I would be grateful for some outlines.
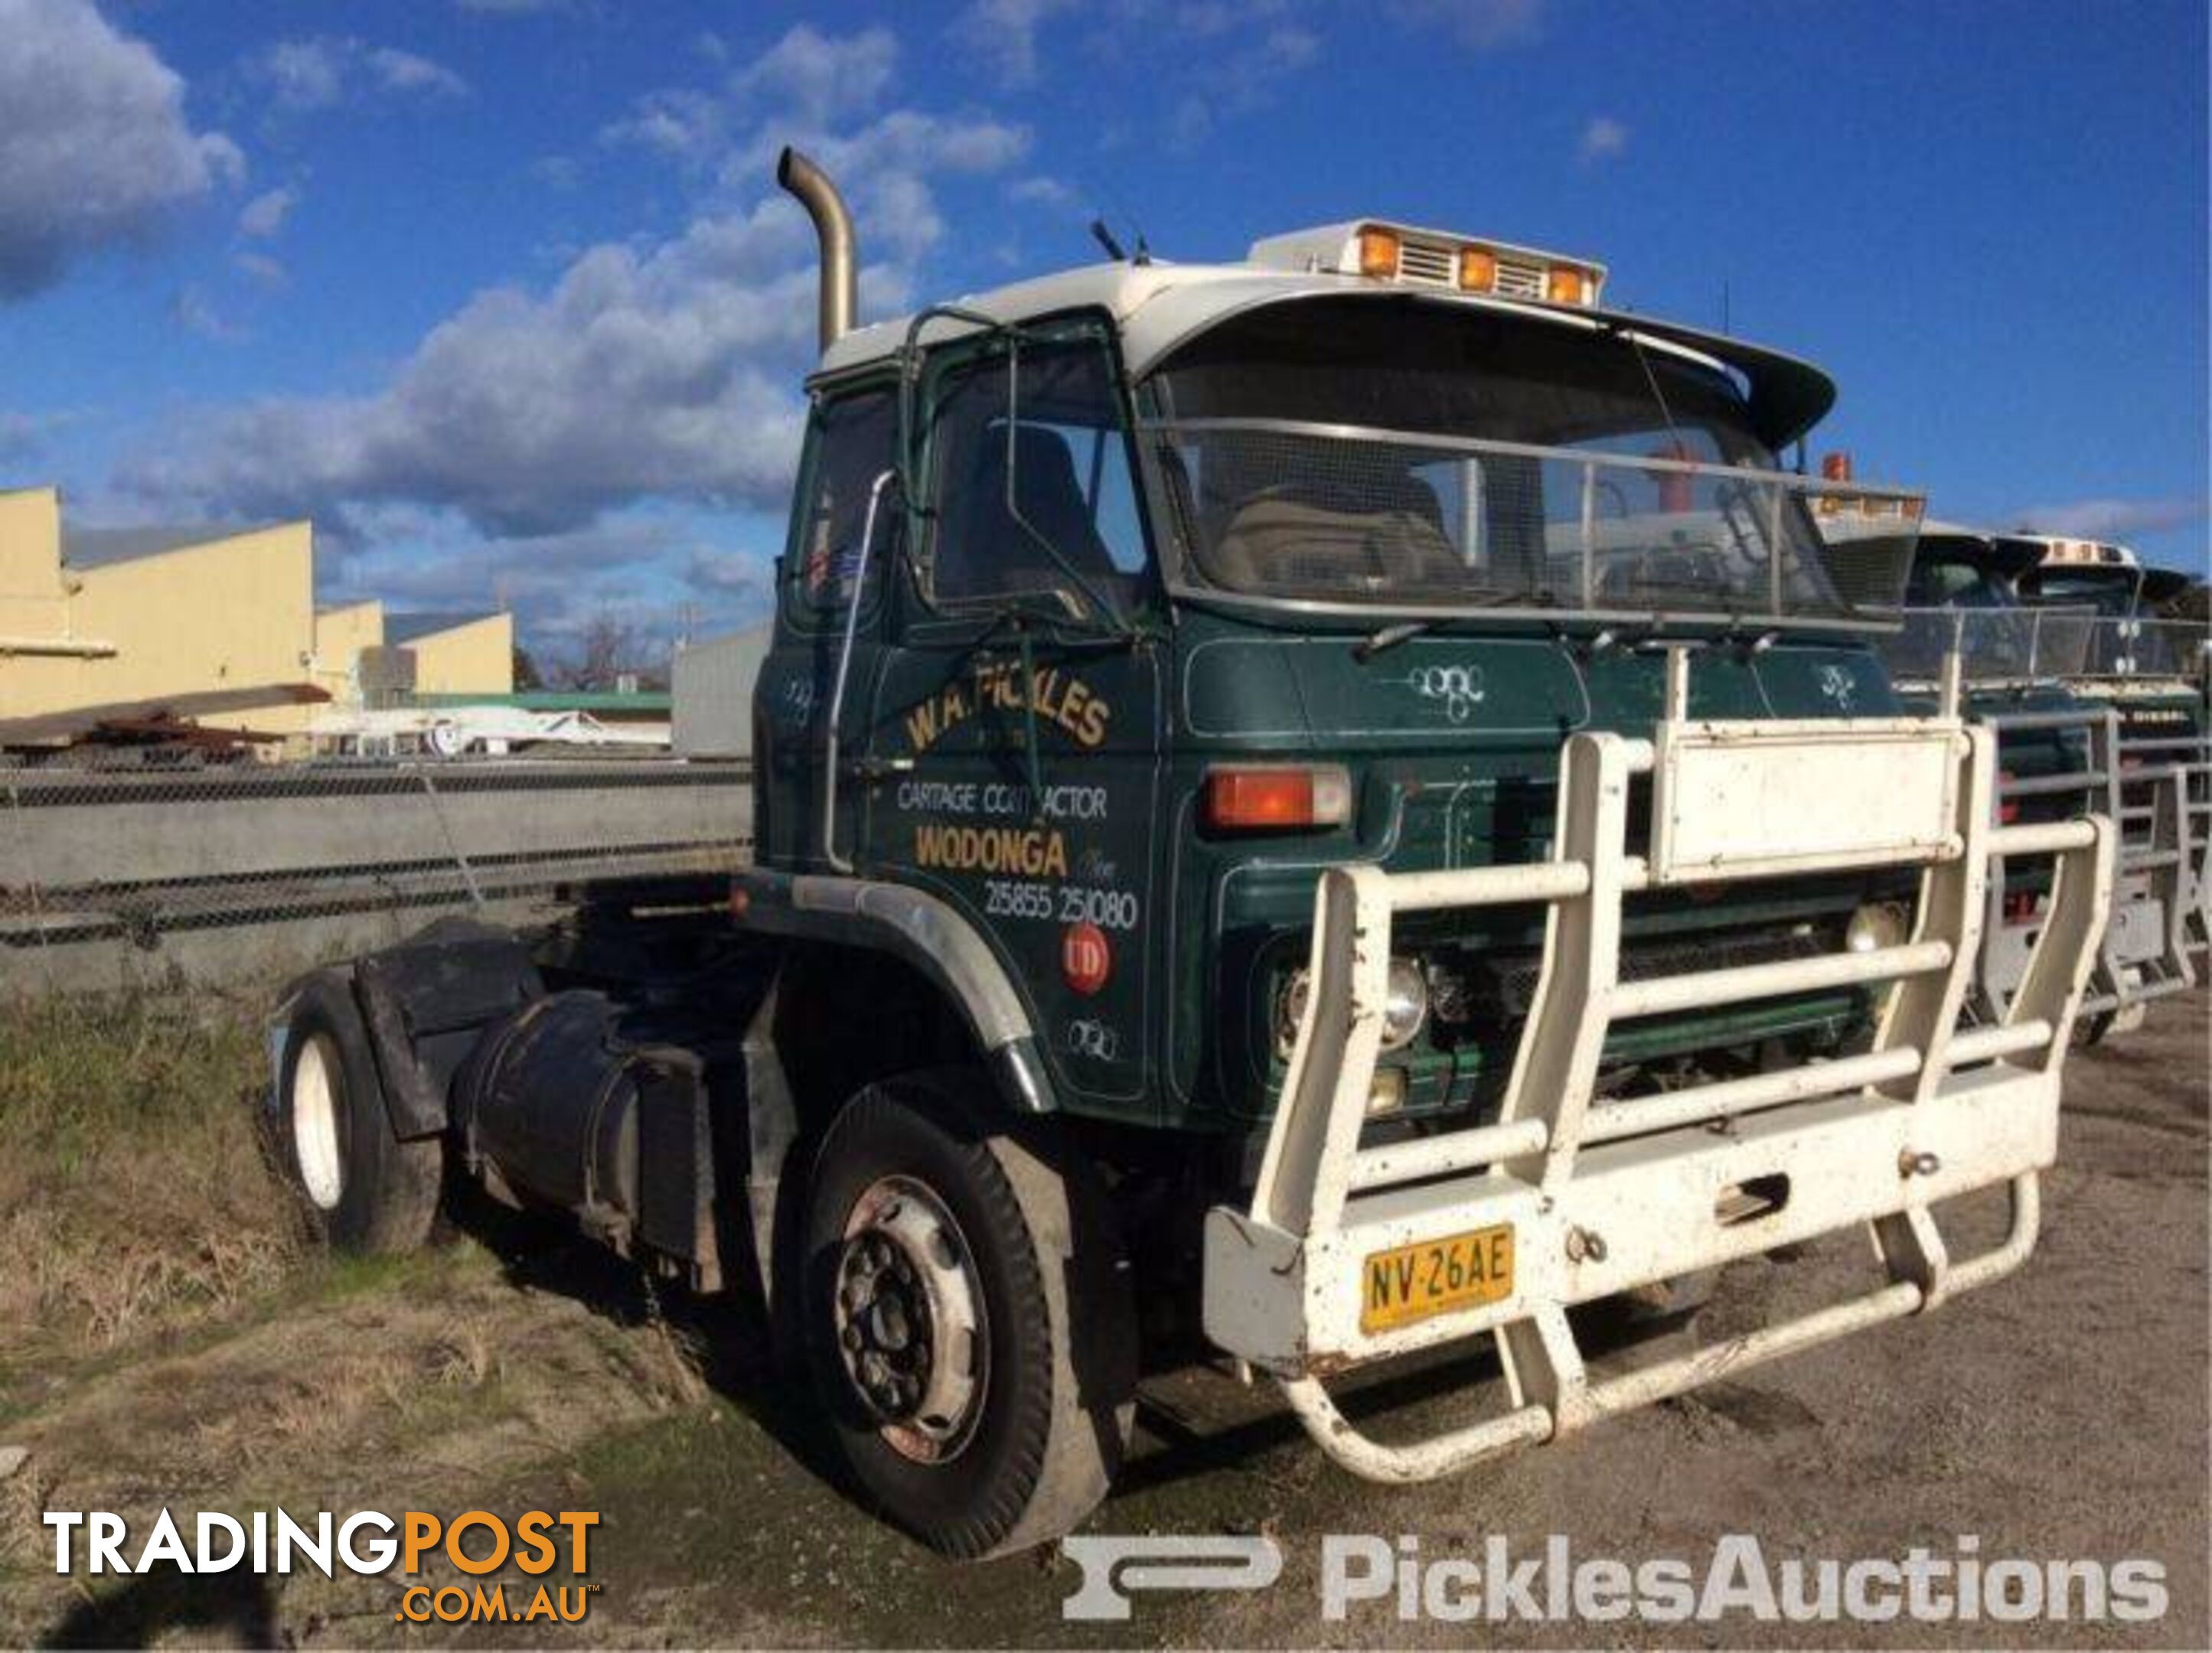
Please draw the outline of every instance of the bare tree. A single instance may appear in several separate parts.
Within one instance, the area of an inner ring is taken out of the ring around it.
[[[640,689],[665,688],[667,675],[665,665],[655,664],[654,656],[660,651],[630,623],[604,609],[593,616],[586,627],[574,654],[556,672],[562,687],[573,690],[611,690],[625,677],[635,678]]]

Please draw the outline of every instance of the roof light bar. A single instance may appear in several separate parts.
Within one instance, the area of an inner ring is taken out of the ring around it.
[[[1580,307],[1597,305],[1607,273],[1603,264],[1514,245],[1379,221],[1357,221],[1268,238],[1252,246],[1248,261],[1267,267],[1346,275],[1400,284]]]

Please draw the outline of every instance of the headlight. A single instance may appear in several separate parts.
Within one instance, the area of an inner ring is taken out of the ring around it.
[[[1278,1054],[1286,1060],[1294,1047],[1310,990],[1310,970],[1299,967],[1285,980],[1277,997],[1274,1021],[1274,1034]]]
[[[1418,963],[1401,956],[1391,959],[1389,968],[1381,1042],[1384,1048],[1395,1050],[1405,1047],[1419,1034],[1430,1008],[1426,980]]]
[[[1401,956],[1389,961],[1381,1036],[1382,1048],[1390,1050],[1401,1049],[1416,1038],[1425,1021],[1431,1004],[1427,983],[1419,964]],[[1276,1000],[1273,1030],[1278,1054],[1286,1059],[1294,1047],[1311,988],[1310,970],[1300,967],[1285,980]]]
[[[1909,918],[1904,908],[1895,902],[1877,902],[1861,906],[1854,911],[1847,927],[1845,937],[1847,948],[1853,952],[1863,953],[1904,945],[1909,939]]]

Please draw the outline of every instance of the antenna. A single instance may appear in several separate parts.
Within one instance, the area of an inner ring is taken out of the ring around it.
[[[1127,262],[1127,256],[1103,217],[1093,217],[1089,226],[1089,233],[1105,252],[1110,259],[1115,262]]]

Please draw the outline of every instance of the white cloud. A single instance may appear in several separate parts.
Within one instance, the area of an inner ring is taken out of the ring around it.
[[[1041,24],[1053,16],[1073,9],[1075,0],[971,0],[954,21],[954,37],[987,60],[1005,86],[1018,87],[1035,81],[1038,71],[1037,33]]]
[[[280,288],[289,283],[289,272],[282,262],[264,253],[252,251],[240,251],[233,255],[233,265],[242,273],[267,287]]]
[[[531,162],[528,171],[533,179],[550,188],[564,191],[575,188],[582,178],[582,166],[574,157],[561,155],[547,155]]]
[[[1629,128],[1620,119],[1607,115],[1594,116],[1586,125],[1578,143],[1578,155],[1585,164],[1593,164],[1618,157],[1626,152],[1630,135]]]
[[[2028,508],[2017,514],[2016,521],[2027,531],[2069,537],[2115,541],[2190,526],[2212,515],[2212,501],[2200,496],[2142,499],[2094,498]]]
[[[337,103],[343,93],[343,76],[340,43],[326,40],[295,40],[274,43],[255,59],[248,72],[270,87],[279,102],[295,109],[313,109]]]
[[[793,27],[760,58],[730,77],[731,89],[742,100],[760,100],[777,104],[801,120],[816,123],[868,110],[875,106],[892,79],[897,56],[896,40],[889,29],[878,26],[846,37],[826,36],[806,24]]]
[[[149,504],[248,518],[308,514],[341,538],[372,542],[380,511],[421,507],[492,539],[577,532],[641,501],[781,512],[802,424],[799,380],[813,359],[815,246],[803,215],[769,184],[777,144],[799,142],[848,185],[860,228],[866,306],[903,302],[917,263],[943,234],[932,180],[949,173],[990,173],[1014,166],[1026,151],[1027,134],[994,121],[896,106],[866,119],[854,82],[887,92],[896,47],[880,30],[834,38],[800,27],[702,98],[714,140],[683,158],[702,190],[702,205],[680,234],[586,247],[544,291],[505,285],[479,293],[420,342],[380,386],[359,395],[277,398],[193,413],[125,465],[119,482]]]
[[[725,596],[750,597],[764,593],[769,586],[772,568],[760,557],[742,554],[718,553],[700,550],[693,551],[685,569],[687,581],[693,588]]]
[[[676,88],[659,89],[638,100],[629,115],[606,127],[600,136],[612,144],[641,146],[690,166],[707,166],[722,158],[740,132],[765,108],[776,108],[805,128],[815,129],[879,105],[896,69],[897,41],[888,29],[875,27],[849,36],[829,36],[802,22],[791,29],[759,58],[727,76],[717,88]]]
[[[367,68],[384,89],[398,93],[422,93],[453,96],[465,94],[467,85],[456,72],[419,55],[396,48],[380,47],[369,50],[364,58]]]
[[[1416,26],[1442,27],[1470,50],[1483,52],[1525,44],[1541,33],[1547,0],[1394,0],[1392,9],[1401,20]]]
[[[188,284],[173,294],[170,306],[170,318],[182,330],[200,337],[219,343],[238,343],[250,337],[245,329],[222,315],[201,289]]]
[[[300,113],[333,107],[356,96],[379,92],[397,95],[458,96],[466,93],[466,83],[453,70],[418,54],[392,47],[374,46],[353,37],[319,36],[275,42],[253,56],[246,65],[248,78],[267,88],[280,106]]]
[[[1202,88],[1187,94],[1171,117],[1170,137],[1186,147],[1202,139],[1220,119],[1251,112],[1270,102],[1279,83],[1319,60],[1321,41],[1312,31],[1293,23],[1263,21],[1243,43],[1222,54],[1217,50],[1211,57]],[[1196,25],[1208,33],[1222,26],[1214,9],[1209,9],[1200,13]],[[1251,6],[1243,14],[1246,21],[1267,18],[1273,9]]]
[[[779,496],[793,454],[799,414],[790,389],[804,359],[812,289],[804,226],[765,206],[747,216],[697,220],[681,237],[647,252],[607,244],[584,252],[543,296],[509,288],[483,292],[428,336],[381,390],[357,398],[266,399],[204,421],[127,470],[126,485],[148,498],[194,501],[243,518],[341,513],[354,506],[399,501],[449,508],[489,535],[544,533],[586,525],[603,511],[642,495],[674,495],[708,502],[761,502]]]
[[[241,234],[258,240],[276,236],[301,198],[301,191],[295,186],[288,185],[268,190],[250,199],[240,211],[237,227]]]
[[[20,464],[38,457],[45,449],[50,435],[70,421],[70,415],[36,415],[0,409],[0,465]],[[4,479],[0,479],[0,486],[5,486]]]
[[[21,299],[53,284],[74,262],[107,248],[145,240],[178,211],[243,174],[243,159],[235,145],[218,133],[194,131],[184,112],[185,83],[145,43],[118,33],[88,0],[0,0],[0,301]]]
[[[1073,191],[1060,179],[1048,175],[1032,174],[1016,180],[1006,187],[1008,198],[1013,201],[1054,206],[1066,206],[1073,201]]]

